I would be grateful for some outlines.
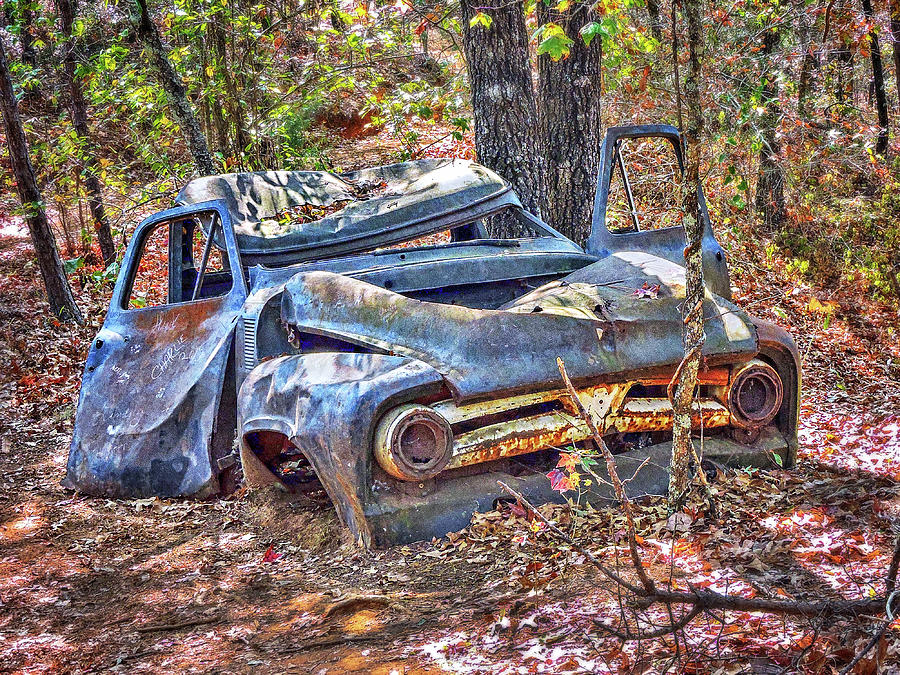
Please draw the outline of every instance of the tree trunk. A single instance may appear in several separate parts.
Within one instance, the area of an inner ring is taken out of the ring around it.
[[[780,43],[780,33],[778,28],[771,28],[765,32],[761,52],[764,71],[762,75],[763,83],[762,96],[765,108],[760,120],[762,138],[755,203],[756,211],[766,230],[771,231],[782,224],[786,215],[784,193],[785,175],[779,159],[781,148],[777,133],[781,118],[777,73],[773,67],[776,46]]]
[[[545,219],[549,224],[582,246],[590,233],[600,152],[601,132],[601,63],[602,41],[596,37],[588,47],[579,34],[580,29],[595,18],[588,4],[575,5],[569,12],[561,13],[537,2],[538,24],[552,22],[562,26],[573,41],[568,58],[554,61],[547,55],[538,56],[539,83],[538,87],[541,150],[546,164],[544,176],[547,195]]]
[[[895,72],[896,88],[898,96],[898,107],[900,107],[900,0],[890,0],[890,30],[893,48],[892,53]]]
[[[662,31],[661,10],[659,0],[647,0],[647,7],[648,11],[651,34],[658,42],[662,43]],[[579,9],[583,9],[583,6],[579,6]]]
[[[156,75],[168,97],[171,111],[182,130],[189,150],[201,175],[212,175],[218,173],[216,165],[213,160],[205,137],[188,99],[182,82],[168,58],[159,33],[152,21],[145,0],[136,0],[140,11],[137,28],[138,35],[148,53]]]
[[[806,117],[807,112],[806,108],[808,99],[813,90],[813,75],[818,66],[818,62],[815,51],[815,45],[812,33],[810,19],[802,2],[798,10],[799,15],[798,22],[798,34],[801,50],[803,54],[798,81],[798,112],[801,117]]]
[[[71,116],[74,129],[80,141],[80,158],[83,163],[85,182],[90,210],[93,218],[104,265],[108,266],[115,261],[116,253],[109,222],[105,210],[100,182],[98,177],[96,153],[91,144],[88,127],[86,106],[81,85],[76,75],[76,60],[75,56],[76,40],[72,33],[72,27],[77,9],[76,0],[56,0],[63,31],[66,36],[64,63],[64,74],[70,94]]]
[[[528,47],[529,37],[525,24],[522,0],[485,0],[477,5],[470,0],[461,0],[464,53],[471,92],[474,118],[476,154],[480,162],[510,182],[526,209],[538,215],[543,212],[545,201],[543,161],[538,151],[538,123]],[[490,28],[480,25],[470,26],[470,21],[480,9],[492,19]],[[496,230],[506,229],[506,225],[497,224]],[[493,231],[493,236],[500,236],[503,232]]]
[[[5,24],[13,29],[18,22],[18,30],[21,47],[21,63],[31,69],[38,68],[38,55],[34,45],[34,10],[23,0],[14,5],[10,3],[5,3],[4,10]],[[33,77],[29,77],[23,88],[24,94],[24,100],[35,100],[40,98],[41,90],[38,81]]]
[[[37,53],[34,47],[34,41],[32,33],[34,22],[34,13],[29,7],[23,6],[21,10],[21,18],[22,22],[21,29],[21,41],[22,51],[21,60],[23,64],[32,67],[37,67]]]
[[[218,61],[217,66],[222,71],[226,89],[225,107],[234,129],[234,142],[230,152],[240,167],[244,168],[244,157],[250,146],[250,140],[246,131],[240,94],[229,64],[225,31],[219,23],[219,17],[215,17],[211,24],[212,32],[211,37]]]
[[[871,28],[869,33],[871,61],[872,65],[874,86],[874,92],[879,124],[879,130],[875,147],[876,154],[882,155],[886,154],[888,147],[889,121],[887,97],[885,91],[883,66],[878,36],[874,26],[874,15],[871,0],[862,0],[862,5],[865,16]]]
[[[18,111],[18,105],[8,67],[4,46],[0,43],[0,102],[5,123],[9,156],[18,191],[52,312],[61,319],[82,322],[82,316],[74,300],[57,248],[56,242],[45,213],[40,192],[37,185],[24,131]]]
[[[679,509],[689,485],[691,459],[695,454],[691,440],[692,424],[691,415],[702,349],[705,338],[703,323],[703,306],[704,288],[702,264],[702,244],[703,224],[699,203],[701,141],[703,130],[703,115],[701,98],[702,64],[705,50],[703,29],[702,0],[684,0],[684,12],[687,25],[687,39],[689,51],[689,61],[684,88],[687,117],[685,132],[686,162],[683,190],[684,225],[686,244],[684,251],[686,278],[685,302],[682,307],[684,358],[678,369],[672,404],[674,413],[673,446],[670,466],[669,507],[673,511]]]

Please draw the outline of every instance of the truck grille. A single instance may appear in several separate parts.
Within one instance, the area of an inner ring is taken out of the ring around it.
[[[242,318],[243,332],[243,347],[242,354],[243,366],[246,368],[254,368],[257,364],[257,346],[256,339],[257,333],[258,315],[248,317],[246,316]]]

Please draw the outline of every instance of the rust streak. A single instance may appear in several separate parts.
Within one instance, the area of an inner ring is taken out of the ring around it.
[[[532,416],[487,426],[458,436],[455,441],[453,456],[447,468],[456,468],[554,447],[561,447],[591,437],[586,424],[562,412],[556,412]],[[673,410],[666,399],[632,399],[625,402],[617,413],[606,416],[600,426],[604,432],[614,431],[623,432],[662,431],[671,428],[673,421]],[[731,422],[729,410],[716,401],[706,399],[702,401],[692,417],[694,426],[708,428],[726,426]]]

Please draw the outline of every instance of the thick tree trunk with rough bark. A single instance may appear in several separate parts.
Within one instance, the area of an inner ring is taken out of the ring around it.
[[[545,202],[543,161],[538,150],[538,121],[528,48],[529,39],[521,0],[485,0],[476,4],[469,0],[461,0],[464,49],[473,107],[477,161],[498,173],[512,185],[526,209],[538,215],[543,213]],[[470,27],[470,20],[481,10],[492,19],[490,29],[480,24]],[[499,236],[502,232],[493,231],[492,235]]]
[[[874,14],[871,0],[862,0],[862,5],[865,16],[871,27],[869,34],[870,46],[870,52],[872,67],[875,99],[879,125],[879,131],[876,141],[875,152],[880,155],[884,155],[887,151],[888,147],[889,121],[888,106],[884,82],[884,74],[878,34],[874,27]]]
[[[544,177],[547,199],[544,219],[552,226],[582,246],[590,232],[599,160],[601,136],[601,64],[602,42],[598,37],[586,46],[580,35],[580,28],[596,18],[588,5],[581,4],[564,13],[558,12],[539,1],[537,8],[539,25],[552,22],[563,27],[573,42],[569,56],[556,62],[546,55],[538,56],[539,85],[538,90],[541,148],[546,164]]]
[[[9,71],[4,46],[0,42],[0,103],[5,124],[9,156],[18,191],[52,312],[60,318],[81,323],[82,317],[73,297],[57,248],[55,238],[46,216],[30,158],[26,138],[18,110],[18,105]]]
[[[149,14],[146,0],[136,0],[140,11],[137,27],[137,33],[147,52],[156,75],[168,97],[171,112],[181,128],[189,150],[201,175],[212,175],[219,172],[209,150],[207,140],[201,129],[180,78],[169,60],[160,35]]]
[[[76,38],[71,34],[78,0],[56,0],[63,31],[67,38],[64,48],[64,74],[70,95],[70,109],[73,126],[80,142],[83,171],[89,206],[93,219],[104,264],[108,266],[115,261],[116,253],[110,226],[105,210],[100,182],[98,176],[96,154],[91,143],[87,120],[87,112],[82,87],[76,75]]]
[[[781,42],[779,29],[773,27],[766,31],[760,53],[764,66],[762,77],[764,84],[762,94],[764,105],[764,112],[760,119],[760,125],[762,137],[755,202],[755,208],[762,223],[767,230],[775,229],[783,223],[786,216],[786,210],[784,194],[785,176],[780,157],[781,145],[776,132],[781,120],[781,109],[779,103],[778,75],[774,66],[775,48]]]
[[[686,145],[686,161],[683,192],[684,226],[686,243],[684,254],[686,274],[685,301],[682,308],[684,358],[677,371],[672,403],[674,412],[673,445],[670,469],[669,508],[674,511],[679,508],[689,485],[691,460],[695,453],[691,439],[692,425],[691,415],[703,343],[705,339],[702,304],[704,293],[702,262],[702,241],[703,225],[699,205],[701,142],[704,122],[701,98],[702,66],[705,50],[703,28],[702,0],[684,0],[683,6],[687,27],[689,60],[684,89],[687,117],[684,133]]]

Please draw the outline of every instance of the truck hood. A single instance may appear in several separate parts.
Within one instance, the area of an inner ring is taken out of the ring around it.
[[[440,371],[457,403],[522,392],[562,387],[556,359],[562,357],[573,380],[614,379],[662,367],[675,367],[683,357],[681,307],[684,299],[685,277],[683,268],[653,255],[623,252],[589,265],[557,282],[542,287],[497,310],[483,310],[414,300],[373,285],[329,272],[305,272],[287,281],[281,307],[283,321],[299,331],[325,335],[380,351],[414,357]],[[703,353],[709,365],[750,359],[758,352],[756,329],[748,316],[734,304],[707,291],[703,304],[706,336]]]

